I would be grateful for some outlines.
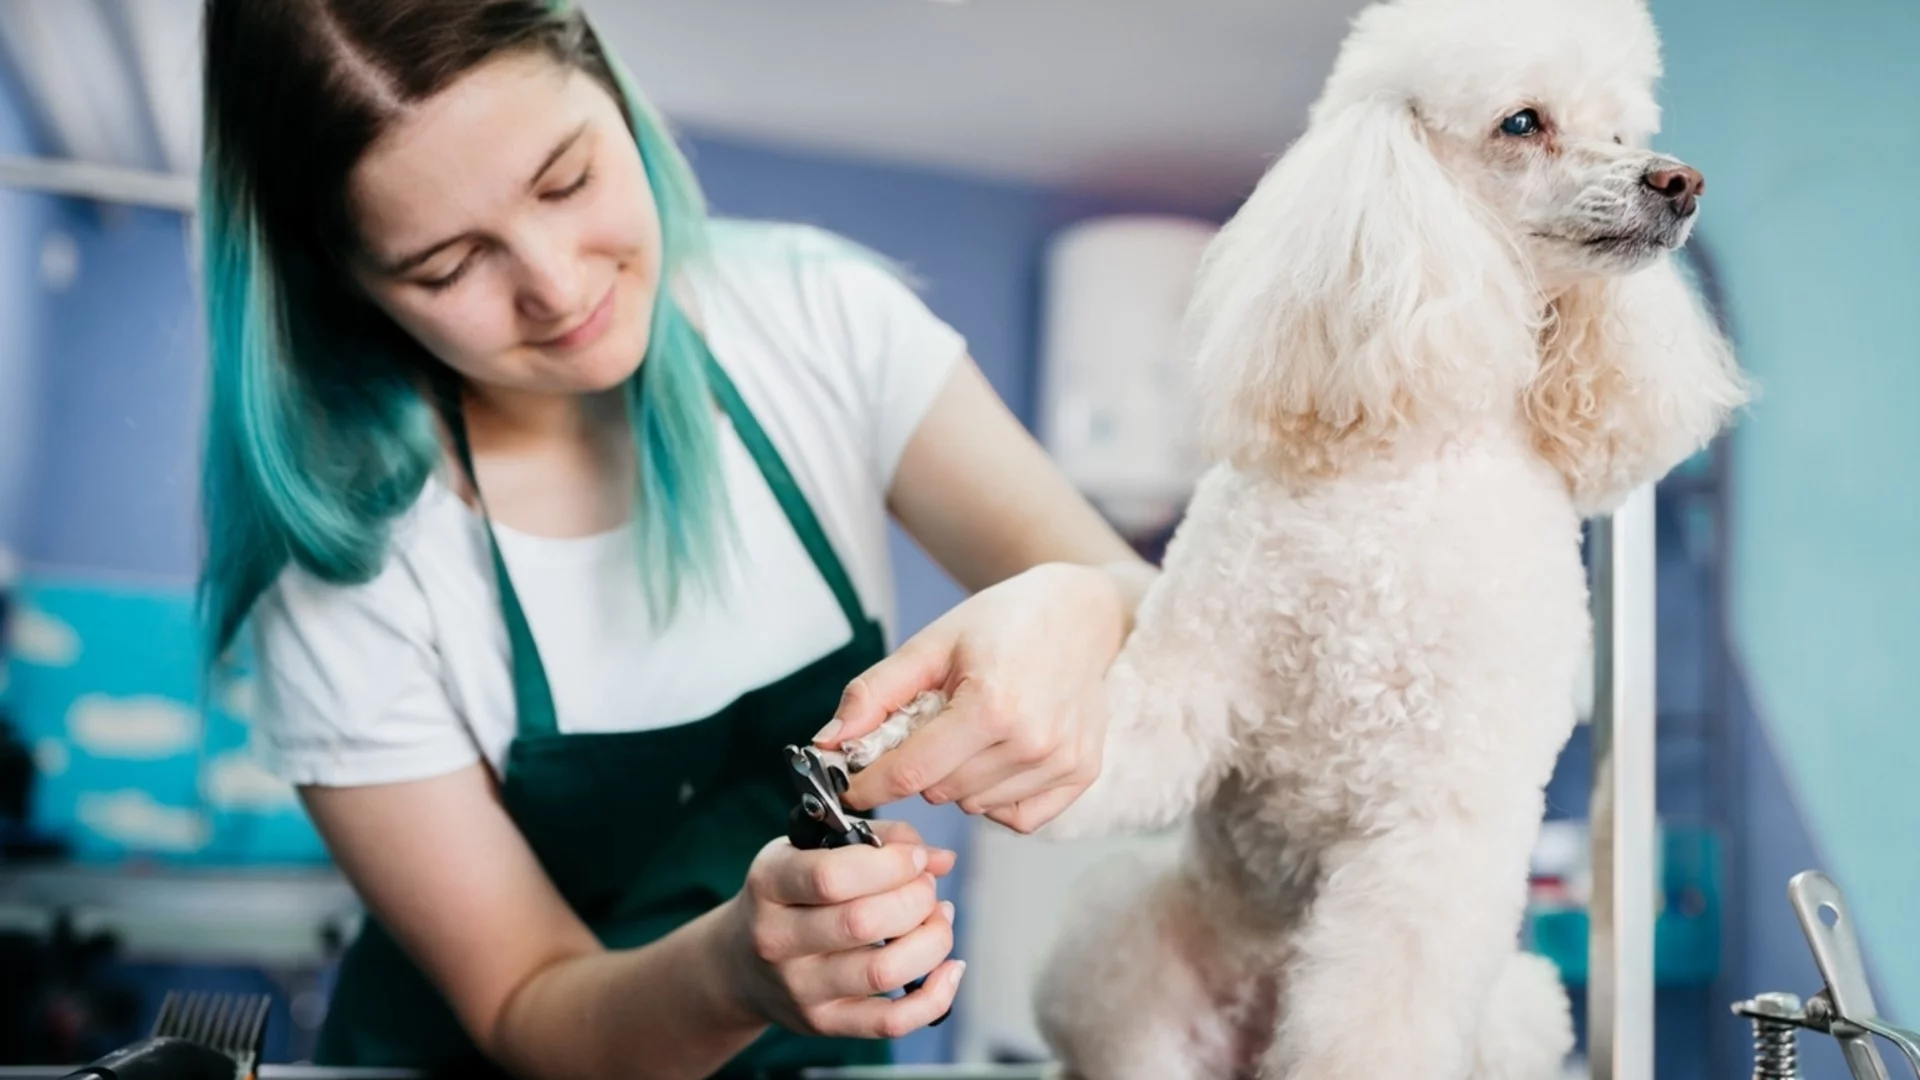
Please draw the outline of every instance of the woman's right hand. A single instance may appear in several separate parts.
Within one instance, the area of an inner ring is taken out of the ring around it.
[[[750,1008],[770,1022],[802,1034],[880,1039],[897,1038],[930,1024],[949,1011],[965,963],[948,958],[953,946],[953,905],[937,900],[935,880],[953,869],[955,852],[929,847],[909,824],[877,821],[872,823],[884,846],[797,850],[784,838],[767,844],[751,865],[744,888],[734,899],[728,937],[740,991]],[[896,999],[881,997],[924,975],[928,978],[920,989]]]

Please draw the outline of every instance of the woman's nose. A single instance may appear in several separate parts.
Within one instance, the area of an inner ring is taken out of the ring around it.
[[[583,275],[579,271],[578,260],[558,248],[522,252],[518,303],[527,317],[542,321],[554,321],[579,313],[584,299],[582,292]]]

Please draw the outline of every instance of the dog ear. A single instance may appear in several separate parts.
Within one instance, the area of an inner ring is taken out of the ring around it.
[[[1525,398],[1537,449],[1563,474],[1583,514],[1607,513],[1636,486],[1660,477],[1706,445],[1752,393],[1749,382],[1737,367],[1731,348],[1670,255],[1633,274],[1592,280],[1575,287],[1552,302],[1542,344],[1541,364]]]
[[[1210,451],[1245,466],[1257,464],[1296,477],[1330,474],[1389,445],[1410,426],[1445,425],[1469,413],[1511,403],[1534,372],[1539,317],[1516,251],[1432,153],[1425,131],[1408,103],[1381,98],[1362,101],[1317,118],[1216,237],[1202,260],[1187,318],[1193,381]]]

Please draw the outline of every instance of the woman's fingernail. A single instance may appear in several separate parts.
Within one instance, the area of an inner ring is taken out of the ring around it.
[[[955,983],[959,982],[967,966],[967,962],[963,960],[959,960],[955,962],[953,979]]]
[[[925,870],[929,862],[929,853],[925,848],[916,846],[913,851],[912,858],[916,872]]]
[[[843,725],[840,719],[836,718],[827,723],[813,738],[813,742],[822,743],[830,741],[837,735]]]
[[[938,905],[946,921],[950,923],[954,922],[955,916],[955,905],[950,901],[943,901]]]

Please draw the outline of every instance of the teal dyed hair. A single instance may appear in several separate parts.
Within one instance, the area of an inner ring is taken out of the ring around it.
[[[651,336],[645,360],[628,386],[628,403],[640,464],[636,526],[643,579],[654,610],[664,616],[677,609],[683,577],[715,584],[727,538],[732,536],[714,417],[712,392],[704,362],[707,347],[666,286],[657,289]],[[617,58],[608,52],[607,62],[619,87],[663,227],[663,282],[675,281],[679,269],[709,254],[706,205],[696,178],[669,133]]]
[[[341,260],[352,226],[345,209],[345,177],[400,102],[424,99],[479,62],[508,49],[536,47],[589,72],[620,99],[658,209],[664,250],[648,348],[626,391],[639,470],[635,526],[642,576],[657,619],[678,608],[686,581],[715,581],[731,533],[702,341],[667,285],[707,251],[706,210],[698,183],[662,121],[577,13],[543,0],[210,0],[206,14],[205,130],[199,216],[210,377],[202,499],[207,548],[199,599],[210,656],[218,660],[232,644],[257,600],[290,563],[329,583],[362,583],[380,571],[394,521],[411,506],[442,458],[428,384],[452,374],[351,289]]]

